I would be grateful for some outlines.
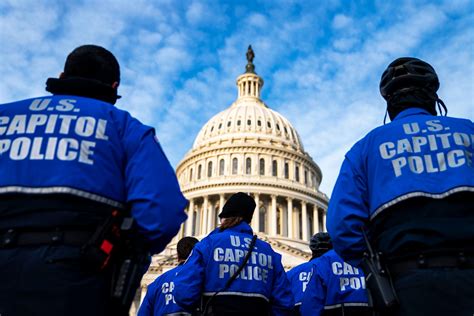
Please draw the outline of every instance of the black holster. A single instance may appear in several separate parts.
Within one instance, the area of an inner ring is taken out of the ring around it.
[[[379,254],[376,259],[370,257],[366,254],[363,259],[361,266],[365,274],[366,283],[369,297],[369,304],[373,307],[375,311],[382,312],[391,310],[398,305],[398,300],[389,272],[381,261]]]
[[[121,234],[121,242],[118,251],[115,255],[115,262],[113,268],[110,298],[112,307],[114,314],[118,316],[125,315],[129,316],[129,310],[141,281],[142,277],[149,267],[151,260],[151,256],[146,242],[139,235],[133,219],[129,217],[124,219],[120,228]]]

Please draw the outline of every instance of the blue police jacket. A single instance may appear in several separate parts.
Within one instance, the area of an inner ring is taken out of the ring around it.
[[[147,292],[138,312],[138,316],[151,316],[172,315],[175,313],[182,313],[179,315],[184,315],[185,311],[177,305],[174,299],[174,280],[177,273],[182,269],[183,265],[178,265],[178,266],[164,273],[148,286]]]
[[[329,310],[344,307],[368,307],[368,301],[364,274],[361,270],[343,261],[341,257],[333,250],[331,250],[313,261],[313,270],[311,278],[303,295],[301,307],[301,315],[306,316],[321,315],[324,310]]]
[[[168,161],[157,140],[154,129],[144,125],[125,111],[121,110],[106,102],[84,97],[65,95],[56,95],[24,100],[12,103],[0,105],[0,189],[0,194],[21,193],[44,195],[56,193],[73,195],[119,208],[130,207],[140,231],[151,243],[153,253],[161,251],[177,232],[181,224],[186,218],[184,211],[187,202],[181,192],[173,169]]]
[[[403,111],[390,123],[375,129],[354,145],[346,155],[331,197],[327,214],[327,228],[332,238],[335,250],[348,262],[357,265],[366,247],[364,243],[361,228],[392,206],[413,197],[426,197],[441,199],[454,193],[466,191],[474,192],[474,124],[471,120],[431,115],[421,108],[410,108]]]
[[[227,281],[239,267],[243,260],[250,245],[253,233],[251,228],[245,221],[221,232],[218,228],[194,246],[192,253],[175,279],[175,299],[178,304],[188,310],[198,305],[201,295],[211,296],[223,289]],[[228,295],[261,298],[270,303],[274,315],[283,315],[293,308],[294,302],[289,283],[281,262],[281,255],[275,253],[269,244],[258,239],[248,262],[242,271],[229,288],[218,295]]]
[[[287,272],[287,276],[290,282],[295,301],[295,306],[301,305],[302,299],[308,283],[311,277],[312,269],[315,259],[309,261],[299,265],[293,268]]]

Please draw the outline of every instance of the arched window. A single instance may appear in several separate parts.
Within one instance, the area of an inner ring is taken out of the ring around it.
[[[219,174],[220,176],[224,175],[224,169],[225,165],[223,164],[225,164],[224,159],[221,159],[219,163]]]
[[[247,175],[251,174],[251,158],[247,157],[249,158],[246,158],[246,174],[249,174]]]
[[[237,158],[233,158],[232,163],[232,174],[237,174],[238,168],[238,160]]]
[[[284,167],[284,176],[287,180],[289,177],[289,166],[288,162],[285,162]]]
[[[261,175],[265,175],[265,162],[264,158],[261,158],[259,162],[259,174]]]
[[[295,165],[295,181],[299,182],[300,181],[299,166],[297,165]]]
[[[277,173],[278,165],[278,164],[276,160],[273,160],[272,165],[272,176],[277,176],[278,172]]]
[[[209,161],[208,164],[207,176],[210,177],[212,177],[212,169],[213,165],[212,161]]]
[[[193,179],[193,168],[190,168],[189,179],[189,181],[192,181]]]
[[[308,172],[305,168],[304,175],[304,184],[307,185],[308,185]]]
[[[202,165],[199,165],[198,168],[197,178],[198,180],[201,179],[202,167]]]

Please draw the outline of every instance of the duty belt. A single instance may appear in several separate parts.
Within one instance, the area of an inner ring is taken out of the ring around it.
[[[411,270],[423,269],[442,268],[451,268],[470,269],[474,269],[474,255],[470,253],[466,254],[462,252],[457,253],[459,254],[440,255],[432,256],[426,256],[422,254],[415,258],[407,259],[397,262],[391,263],[388,267],[391,274],[394,275],[405,273]]]
[[[53,244],[61,244],[75,246],[81,246],[85,244],[93,232],[81,230],[71,230],[63,231],[59,230],[49,231],[18,231],[14,229],[10,229],[0,234],[0,248],[7,248],[23,246],[35,246]]]

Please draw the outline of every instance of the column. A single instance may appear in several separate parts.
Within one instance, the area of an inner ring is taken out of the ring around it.
[[[276,234],[276,227],[277,223],[276,218],[277,218],[276,213],[276,195],[271,195],[271,205],[269,217],[269,235],[271,236],[275,236]]]
[[[192,236],[193,234],[193,230],[192,228],[194,220],[194,199],[190,199],[189,201],[188,210],[188,216],[186,228],[186,235],[188,236]]]
[[[323,210],[323,219],[322,217],[323,223],[322,222],[323,226],[323,232],[326,232],[327,231],[326,226],[326,215],[327,211],[325,210]]]
[[[260,195],[256,193],[254,194],[254,198],[256,205],[252,220],[251,225],[254,232],[259,232],[260,221],[259,212],[259,205]]]
[[[288,233],[287,237],[289,238],[293,238],[293,202],[292,198],[287,198],[287,219]]]
[[[307,241],[309,240],[308,235],[308,224],[307,209],[307,205],[305,201],[301,201],[302,213],[302,237],[303,241]]]
[[[313,210],[313,232],[316,233],[314,234],[319,233],[319,217],[318,206],[316,205],[314,205]]]
[[[209,210],[208,208],[207,228],[207,231],[210,232],[212,231],[214,227],[215,213],[215,204],[214,202],[210,202],[211,206]]]
[[[225,196],[224,194],[220,194],[219,199],[219,208],[218,213],[222,212],[223,207],[225,202]]]
[[[207,228],[208,209],[208,205],[209,199],[208,201],[208,196],[205,196],[204,199],[202,211],[202,220],[201,227],[202,227],[201,231],[201,235],[205,235],[208,233]]]

